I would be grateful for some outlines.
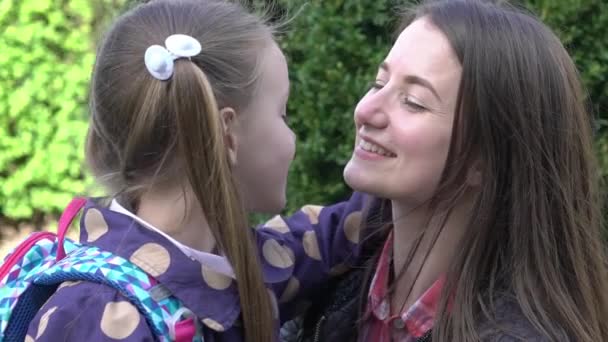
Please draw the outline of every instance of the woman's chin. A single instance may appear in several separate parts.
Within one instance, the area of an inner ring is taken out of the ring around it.
[[[374,184],[373,179],[370,179],[366,173],[355,165],[350,161],[346,166],[343,173],[343,177],[345,182],[349,187],[355,191],[366,192],[364,193],[374,194],[377,192],[377,188]]]

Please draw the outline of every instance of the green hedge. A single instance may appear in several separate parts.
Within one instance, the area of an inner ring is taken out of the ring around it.
[[[87,95],[97,31],[125,1],[119,0],[1,0],[0,5],[0,45],[3,51],[0,55],[0,185],[0,218],[27,219],[48,213],[56,214],[73,194],[85,192],[90,181],[83,170],[83,142],[86,129]],[[292,89],[289,109],[292,126],[298,135],[297,157],[290,174],[289,210],[304,203],[326,203],[343,198],[349,193],[342,180],[342,168],[351,155],[354,132],[352,115],[355,105],[374,76],[378,64],[388,51],[392,40],[395,0],[312,0],[303,6],[300,0],[277,0],[280,6],[298,11],[281,41],[289,60]],[[593,101],[600,125],[607,119],[608,83],[602,81],[608,73],[608,5],[602,0],[531,0],[524,3],[555,29],[573,54]],[[604,176],[608,176],[608,136],[603,127],[597,139]]]
[[[13,218],[27,218],[32,216],[35,210],[46,212],[58,211],[68,201],[71,193],[84,191],[84,182],[81,169],[83,138],[86,127],[84,119],[87,82],[93,59],[88,23],[93,20],[94,14],[88,0],[66,1],[60,6],[53,0],[4,0],[0,10],[0,23],[3,33],[0,37],[0,44],[3,48],[0,58],[0,159],[0,209],[3,215]]]
[[[72,0],[57,1],[51,0],[3,0],[0,4],[0,45],[2,49],[0,61],[0,213],[3,218],[36,220],[46,213],[58,213],[74,194],[84,192],[88,182],[82,167],[83,144],[86,131],[87,92],[89,77],[94,59],[94,42],[98,26],[116,4],[108,1]]]

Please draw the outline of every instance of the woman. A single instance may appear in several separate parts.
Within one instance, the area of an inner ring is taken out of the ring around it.
[[[506,5],[464,0],[425,2],[406,14],[400,34],[385,60],[381,63],[374,83],[358,104],[354,116],[357,132],[354,152],[344,171],[345,180],[353,189],[373,194],[379,198],[368,214],[365,250],[371,251],[371,257],[363,261],[367,271],[353,271],[328,295],[319,298],[304,320],[300,340],[330,341],[347,340],[372,341],[513,341],[608,341],[608,292],[605,251],[602,245],[598,175],[593,154],[591,119],[585,107],[585,95],[574,64],[557,37],[536,18]]]

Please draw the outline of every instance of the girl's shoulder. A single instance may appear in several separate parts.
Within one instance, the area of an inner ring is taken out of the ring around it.
[[[154,337],[147,324],[145,319],[129,301],[116,290],[104,285],[88,282],[63,282],[58,289],[49,299],[38,312],[30,324],[26,341],[104,341],[110,339],[136,341],[153,341]]]

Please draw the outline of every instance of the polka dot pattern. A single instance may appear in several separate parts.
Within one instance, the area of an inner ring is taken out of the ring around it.
[[[287,233],[290,231],[288,225],[280,215],[276,215],[270,220],[265,223],[262,227],[271,229],[280,233]]]
[[[265,241],[262,247],[262,253],[266,261],[271,265],[278,268],[287,268],[293,266],[294,262],[293,251],[288,247],[280,245],[275,239],[270,239]]]
[[[296,261],[295,255],[292,249],[287,247],[284,247],[283,249],[286,253],[286,254],[292,262],[292,264]]]
[[[133,334],[140,322],[140,316],[136,308],[131,304],[125,301],[119,302],[111,302],[107,303],[104,309],[100,324],[101,331],[109,338],[120,340],[126,339]]]
[[[319,216],[321,211],[324,207],[323,206],[311,205],[307,205],[301,208],[302,213],[303,212],[307,215],[309,219],[312,224],[318,224],[319,222]]]
[[[348,215],[345,220],[344,227],[344,232],[347,239],[353,243],[358,243],[360,238],[360,234],[362,214],[359,210]]]
[[[101,212],[98,209],[92,208],[86,212],[84,220],[85,228],[87,232],[87,242],[93,242],[97,240],[102,236],[106,234],[109,230],[108,225]]]
[[[202,320],[203,324],[204,324],[211,329],[215,331],[220,332],[224,331],[226,329],[221,324],[210,318],[206,318]]]
[[[289,280],[287,285],[279,301],[281,303],[285,303],[290,301],[294,299],[298,292],[300,288],[300,282],[297,278],[293,277],[292,276]]]
[[[81,281],[67,281],[62,283],[61,283],[57,289],[57,290],[68,287],[74,286],[79,284],[83,282]]]
[[[36,338],[37,339],[44,334],[44,333],[47,328],[50,318],[53,314],[58,308],[59,307],[55,306],[46,311],[41,317],[40,319],[38,328]]]
[[[202,275],[205,282],[208,286],[216,290],[222,290],[226,289],[230,286],[232,282],[232,278],[225,275],[217,272],[202,264]]]
[[[315,231],[308,231],[304,233],[302,242],[305,253],[311,258],[318,261],[322,260],[316,235]]]
[[[157,277],[165,273],[169,267],[171,262],[171,258],[169,252],[162,245],[155,243],[148,243],[143,245],[135,251],[129,259],[134,264],[138,266],[154,277]]]

